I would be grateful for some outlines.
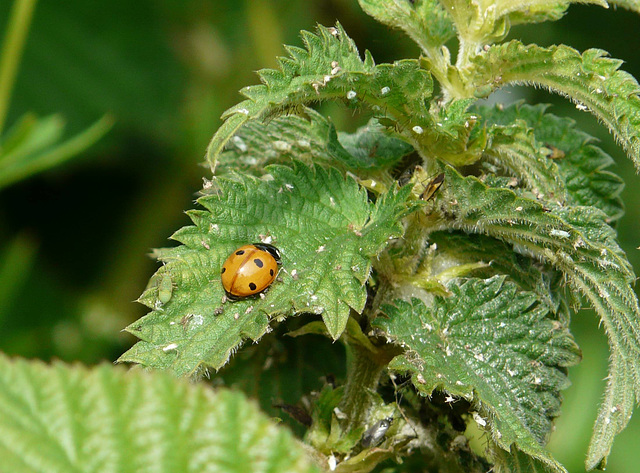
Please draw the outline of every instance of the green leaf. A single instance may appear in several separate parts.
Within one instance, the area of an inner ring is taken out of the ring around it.
[[[559,117],[546,112],[548,106],[542,104],[533,106],[522,104],[515,104],[508,107],[479,107],[479,112],[487,123],[504,126],[524,120],[536,139],[533,147],[554,158],[555,166],[566,185],[568,204],[597,207],[606,213],[609,221],[616,221],[623,215],[624,209],[620,195],[624,186],[623,179],[607,169],[615,163],[610,156],[594,144],[595,139],[578,129],[572,119]],[[539,193],[544,194],[549,199],[548,191],[541,187]]]
[[[0,450],[2,457],[0,471],[9,473],[84,472],[124,473],[146,471],[167,472],[263,472],[272,471],[305,472],[318,471],[306,457],[302,448],[287,430],[277,426],[239,393],[222,390],[215,392],[201,384],[191,384],[158,372],[126,371],[105,365],[90,369],[56,363],[49,367],[42,363],[8,359],[0,355]]]
[[[486,262],[490,265],[483,269],[476,269],[473,274],[492,276],[497,274],[508,275],[511,280],[518,284],[521,289],[535,292],[540,302],[546,304],[550,311],[556,313],[559,308],[559,302],[553,288],[554,272],[531,259],[523,256],[513,250],[513,247],[500,240],[482,235],[459,232],[444,231],[431,233],[428,242],[437,244],[437,251],[433,266],[439,266],[438,257],[450,263],[453,259],[459,265],[476,263],[480,261]]]
[[[306,49],[288,47],[291,58],[280,58],[281,70],[264,70],[259,72],[263,84],[245,88],[241,92],[249,98],[227,111],[223,116],[226,121],[214,135],[207,151],[207,160],[214,169],[219,155],[225,146],[244,124],[256,120],[262,120],[286,113],[300,113],[304,105],[323,100],[339,100],[351,107],[368,106],[385,126],[393,127],[396,134],[426,155],[440,149],[442,158],[455,160],[460,151],[464,151],[468,145],[467,140],[473,128],[473,119],[465,111],[472,101],[466,99],[453,102],[444,107],[430,110],[429,103],[433,90],[433,81],[430,74],[421,67],[418,60],[403,60],[390,64],[375,65],[370,55],[366,53],[362,61],[355,46],[339,24],[334,28],[318,27],[318,35],[302,31]]]
[[[615,232],[606,222],[606,214],[593,207],[546,208],[540,202],[519,197],[511,190],[490,188],[474,177],[463,177],[448,165],[445,171],[447,186],[436,196],[444,211],[452,220],[450,226],[472,233],[481,233],[501,239],[513,245],[515,250],[545,262],[562,272],[574,294],[583,294],[600,317],[608,337],[612,355],[605,398],[596,421],[587,464],[596,466],[610,449],[614,434],[622,430],[627,424],[632,412],[632,402],[627,402],[613,406],[614,398],[627,389],[627,396],[640,397],[640,331],[638,300],[632,287],[635,278],[631,266],[615,239]],[[455,201],[457,205],[451,206],[445,203]]]
[[[523,84],[539,86],[568,97],[582,110],[588,110],[607,126],[628,153],[638,168],[640,168],[640,87],[635,79],[629,74],[619,69],[622,61],[607,57],[607,53],[601,50],[591,49],[581,54],[574,49],[563,45],[546,48],[535,45],[525,45],[515,40],[504,44],[494,46],[472,58],[472,65],[463,73],[473,81],[474,87],[489,87],[493,90],[508,84]]]
[[[316,35],[306,31],[300,32],[306,49],[290,46],[286,48],[291,57],[279,59],[281,70],[265,69],[258,72],[263,84],[245,88],[241,91],[248,99],[226,111],[221,118],[226,120],[213,137],[207,151],[207,160],[214,168],[218,156],[227,142],[243,124],[251,120],[261,119],[307,103],[340,96],[346,100],[351,83],[363,79],[363,74],[372,72],[374,65],[373,60],[367,51],[364,62],[360,57],[356,45],[346,34],[341,25],[337,24],[335,28],[318,27]]]
[[[410,302],[399,300],[392,306],[383,306],[382,310],[389,318],[377,318],[373,324],[384,331],[385,335],[405,348],[405,353],[393,359],[388,368],[410,373],[414,385],[422,395],[429,396],[436,389],[443,389],[453,397],[463,397],[474,404],[476,423],[488,425],[492,438],[502,448],[509,451],[513,444],[523,452],[540,460],[556,471],[565,471],[543,447],[551,430],[553,418],[558,415],[560,406],[560,390],[568,386],[569,382],[562,368],[579,362],[579,350],[568,332],[548,317],[548,308],[538,303],[535,294],[518,290],[514,283],[506,281],[504,276],[496,276],[488,280],[476,279],[453,283],[448,286],[453,295],[447,298],[436,296],[431,309],[416,298]]]
[[[527,188],[531,190],[537,195],[541,194],[550,199],[554,199],[560,202],[566,202],[566,190],[564,181],[559,177],[559,172],[557,164],[546,156],[542,148],[537,142],[534,131],[522,120],[516,120],[506,125],[492,125],[489,129],[490,145],[484,150],[484,157],[489,160],[506,168],[509,173],[521,179]]]
[[[350,171],[383,171],[392,167],[413,150],[411,145],[393,136],[374,119],[354,133],[337,132],[331,121],[312,109],[306,108],[303,116],[291,115],[276,118],[266,123],[255,121],[248,122],[237,132],[221,155],[218,170],[247,170],[255,174],[261,172],[266,164],[289,163],[292,159],[303,160],[309,163],[324,163],[330,165],[343,167]]]
[[[510,453],[500,448],[493,447],[491,451],[494,464],[494,471],[497,473],[552,473],[558,469],[548,465],[538,459],[524,453],[516,447],[512,447]]]
[[[404,141],[392,136],[377,120],[373,119],[366,125],[359,128],[354,133],[338,132],[337,140],[329,143],[330,149],[339,145],[345,150],[342,161],[347,168],[355,171],[378,170],[376,171],[391,169],[400,162],[402,158],[414,151],[413,147]]]
[[[511,25],[526,23],[537,23],[547,21],[554,21],[560,19],[565,13],[567,9],[572,3],[591,4],[598,5],[607,8],[607,2],[603,0],[590,0],[585,1],[581,0],[532,0],[525,2],[510,0],[499,0],[494,3],[499,16],[503,15],[508,16]]]
[[[382,23],[394,28],[402,29],[413,41],[417,43],[426,54],[431,56],[433,49],[438,48],[456,35],[453,25],[445,10],[437,0],[418,0],[414,1],[404,0],[359,0],[360,6],[366,13]]]
[[[403,234],[399,219],[411,209],[405,202],[411,190],[408,186],[379,196],[375,204],[368,201],[366,192],[350,178],[345,179],[336,169],[325,170],[296,163],[294,167],[270,166],[268,179],[262,180],[242,175],[216,179],[216,194],[202,197],[197,201],[206,209],[188,212],[196,226],[184,227],[172,236],[183,245],[158,251],[159,259],[165,263],[152,278],[140,301],[152,309],[151,313],[129,326],[127,330],[142,340],[121,357],[119,361],[131,361],[158,368],[170,368],[179,374],[193,373],[198,367],[210,366],[219,369],[246,338],[257,340],[268,330],[270,320],[306,312],[321,314],[331,336],[336,340],[343,331],[351,310],[362,312],[366,299],[366,284],[371,268],[371,261],[386,245],[389,239]],[[263,297],[232,302],[226,300],[220,279],[220,268],[227,257],[237,246],[267,239],[278,247],[282,255],[282,268],[276,281]],[[160,288],[163,278],[170,278],[173,288],[168,303],[160,303]]]
[[[525,2],[514,0],[497,0],[490,2],[485,2],[462,0],[440,0],[445,9],[451,16],[461,42],[461,53],[458,59],[458,64],[462,64],[475,53],[476,47],[493,43],[502,39],[507,35],[512,24],[533,23],[558,19],[562,17],[571,3],[592,3],[607,7],[605,0],[529,0]]]
[[[623,8],[628,9],[637,13],[640,13],[640,1],[636,0],[607,0],[609,4],[615,6],[619,6]]]
[[[38,119],[32,115],[26,115],[4,136],[0,145],[0,189],[27,177],[61,164],[80,153],[100,139],[111,128],[113,121],[111,117],[105,116],[81,133],[60,143],[64,128],[64,123],[60,116],[54,115],[46,118]]]

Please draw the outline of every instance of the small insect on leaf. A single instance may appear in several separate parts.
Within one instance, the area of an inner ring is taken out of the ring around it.
[[[562,150],[554,146],[550,145],[546,145],[546,146],[550,151],[548,158],[553,159],[561,159],[565,157],[565,152]]]
[[[361,440],[361,445],[365,448],[369,448],[374,447],[381,443],[390,427],[394,417],[388,417],[377,422],[363,433]]]
[[[445,175],[444,173],[440,173],[429,182],[420,196],[420,200],[428,201],[432,198],[442,185],[444,181]]]
[[[173,283],[171,278],[169,274],[163,274],[160,278],[158,282],[157,290],[158,294],[158,300],[163,304],[168,303],[172,296],[173,290]]]

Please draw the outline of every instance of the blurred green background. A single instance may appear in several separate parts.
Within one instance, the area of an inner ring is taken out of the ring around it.
[[[146,312],[144,307],[134,302],[157,266],[147,255],[151,248],[167,245],[170,233],[189,222],[183,211],[191,207],[204,178],[210,175],[201,164],[207,142],[219,124],[221,112],[240,100],[238,89],[256,82],[255,70],[275,65],[283,43],[299,45],[298,31],[339,20],[361,49],[369,49],[378,63],[418,55],[418,51],[400,32],[387,30],[362,13],[355,0],[95,0],[38,1],[11,103],[7,126],[29,111],[43,116],[59,112],[66,119],[68,136],[80,132],[109,111],[117,121],[108,135],[73,161],[0,191],[0,269],[0,330],[0,350],[15,355],[45,359],[77,360],[89,364],[115,359],[135,341],[119,330]],[[593,314],[585,310],[573,318],[574,333],[584,353],[584,362],[569,372],[574,385],[565,393],[564,415],[559,419],[550,447],[570,472],[584,471],[583,460],[604,383],[608,358],[606,342]],[[640,16],[621,10],[574,6],[565,18],[555,23],[515,28],[510,36],[544,45],[564,42],[581,50],[596,46],[627,62],[622,68],[640,78]],[[618,161],[617,172],[628,181],[624,196],[628,212],[618,226],[622,246],[639,272],[640,192],[635,191],[640,180],[628,160],[597,121],[565,101],[536,90],[512,89],[500,94],[500,101],[554,102],[553,112],[575,118]],[[608,470],[613,473],[638,471],[640,418],[640,412],[616,441]],[[353,129],[351,113],[332,107],[332,118],[342,129]],[[12,2],[0,0],[0,30],[4,32]]]

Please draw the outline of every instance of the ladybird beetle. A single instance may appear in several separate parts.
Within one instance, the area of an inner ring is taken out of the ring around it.
[[[224,289],[229,299],[235,300],[259,294],[269,287],[276,278],[281,263],[279,250],[272,245],[261,243],[255,243],[250,245],[245,245],[235,250],[227,259],[223,265],[221,272],[221,278]]]

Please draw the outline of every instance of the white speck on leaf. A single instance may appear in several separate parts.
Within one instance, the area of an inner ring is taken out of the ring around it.
[[[287,152],[291,150],[291,146],[288,142],[281,140],[277,140],[273,142],[273,147],[277,150],[283,152]]]
[[[247,151],[248,149],[247,145],[245,143],[242,138],[238,136],[234,136],[231,141],[237,147],[239,151],[243,152],[243,153]]]
[[[472,414],[473,418],[478,425],[482,427],[485,427],[487,424],[486,420],[480,416],[478,412],[472,412]]]
[[[558,237],[563,238],[568,238],[570,237],[570,233],[566,231],[562,230],[555,229],[551,229],[551,231],[549,233],[550,236]]]
[[[414,133],[418,134],[422,134],[424,131],[422,127],[417,125],[412,128],[412,129]]]

